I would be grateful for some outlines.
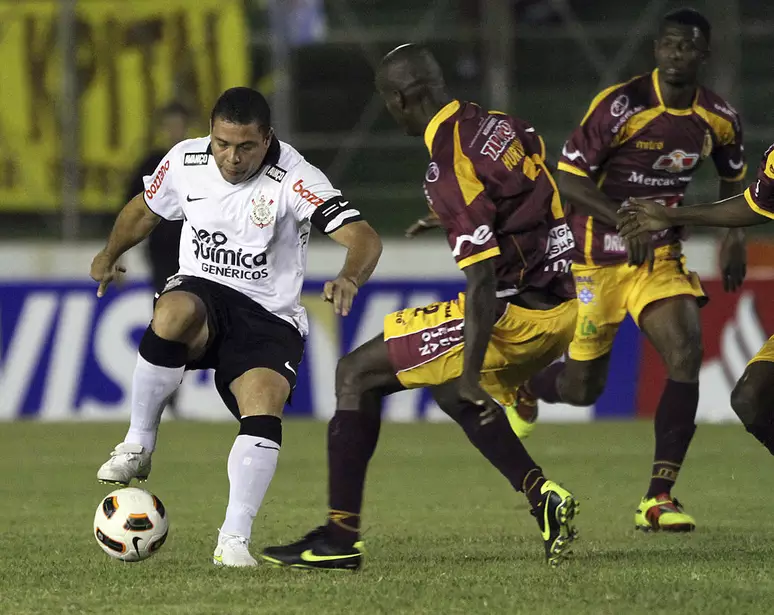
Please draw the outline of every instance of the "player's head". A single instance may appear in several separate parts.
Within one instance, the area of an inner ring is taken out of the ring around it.
[[[216,102],[212,110],[210,121],[212,154],[223,178],[233,185],[251,177],[261,166],[272,140],[273,135],[269,105],[263,95],[257,91],[246,87],[236,87],[225,91]]]
[[[169,148],[183,140],[187,137],[190,120],[190,114],[187,108],[181,102],[173,101],[162,108],[158,114],[159,129],[165,143]]]
[[[658,69],[666,82],[675,85],[689,85],[697,82],[699,69],[709,56],[709,47],[711,35],[711,26],[708,20],[698,11],[688,8],[682,8],[669,13],[662,19],[659,35],[655,42],[655,56]]]
[[[430,51],[420,45],[406,44],[396,48],[383,58],[376,74],[376,87],[383,99],[389,112],[400,126],[411,136],[419,136],[423,134],[429,120],[446,100],[445,84],[440,66]]]

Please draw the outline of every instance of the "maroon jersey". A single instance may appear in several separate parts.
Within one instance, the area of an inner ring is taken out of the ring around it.
[[[498,297],[513,296],[529,288],[544,289],[562,298],[574,297],[572,278],[568,273],[570,261],[569,253],[574,243],[563,213],[555,183],[544,163],[545,149],[543,141],[528,123],[497,112],[486,112],[473,103],[453,101],[440,110],[426,128],[425,139],[431,158],[425,177],[424,185],[427,201],[445,229],[454,257],[460,269],[489,258],[495,258]]]
[[[695,171],[710,155],[722,181],[741,181],[746,172],[741,125],[737,113],[726,101],[705,88],[698,88],[692,108],[681,110],[667,108],[662,100],[657,70],[604,90],[595,98],[581,124],[573,133],[565,145],[558,166],[560,170],[592,179],[609,198],[621,202],[631,197],[658,199],[666,206],[679,206]],[[577,262],[591,265],[627,262],[625,246],[614,228],[583,213],[571,203],[566,204],[576,242],[573,258]],[[680,230],[671,229],[653,234],[656,247],[680,240]]]
[[[759,214],[774,219],[774,145],[773,143],[765,153],[757,172],[756,180],[744,193],[745,198],[752,209]]]

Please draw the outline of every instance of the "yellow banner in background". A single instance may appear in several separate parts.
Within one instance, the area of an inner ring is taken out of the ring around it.
[[[249,84],[248,31],[242,0],[80,0],[77,5],[76,56],[79,99],[78,112],[80,147],[80,191],[83,210],[114,211],[122,205],[126,179],[134,166],[154,143],[154,112],[175,98],[191,109],[204,135],[210,109],[219,94],[230,86]],[[62,176],[60,126],[62,56],[57,40],[59,2],[46,0],[18,1],[0,8],[0,143],[0,209],[7,211],[53,210],[59,208]]]

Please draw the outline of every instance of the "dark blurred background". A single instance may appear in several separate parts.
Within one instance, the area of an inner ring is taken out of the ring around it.
[[[122,203],[131,175],[148,152],[166,146],[157,114],[170,103],[179,102],[190,112],[189,136],[206,135],[208,110],[222,89],[247,82],[272,98],[276,132],[322,169],[347,196],[361,206],[380,233],[396,234],[426,210],[420,184],[428,157],[421,143],[397,132],[373,91],[373,66],[386,51],[403,42],[423,41],[439,56],[453,94],[533,121],[554,158],[593,97],[602,88],[652,68],[652,43],[661,15],[686,4],[704,12],[713,24],[712,58],[704,73],[705,83],[730,100],[743,117],[751,178],[760,156],[774,138],[774,10],[771,3],[758,0],[697,0],[693,2],[594,0],[232,0],[170,0],[162,4],[145,0],[11,0],[0,3],[0,50],[5,60],[0,69],[0,137],[5,143],[0,154],[0,233],[3,238],[90,239],[103,236]],[[690,188],[689,201],[713,199],[718,184],[708,163]]]

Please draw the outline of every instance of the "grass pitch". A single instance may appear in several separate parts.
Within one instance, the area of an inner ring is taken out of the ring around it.
[[[702,426],[698,430],[676,493],[696,517],[699,527],[693,535],[642,535],[633,530],[633,512],[648,483],[653,427],[648,423],[602,423],[569,426],[541,425],[527,445],[549,476],[571,488],[581,502],[580,533],[573,560],[555,571],[545,566],[539,532],[523,497],[482,460],[454,424],[386,425],[370,470],[364,517],[368,555],[362,572],[312,573],[262,567],[252,570],[223,570],[209,563],[227,500],[226,458],[236,432],[236,424],[189,424],[163,423],[151,478],[145,487],[161,497],[170,515],[170,537],[160,553],[144,563],[124,564],[104,556],[90,533],[94,510],[109,488],[94,482],[95,471],[124,432],[124,425],[15,423],[0,426],[0,614],[45,613],[284,614],[467,613],[702,613],[769,613],[774,595],[774,523],[771,516],[774,460],[739,426]],[[253,549],[297,538],[323,520],[326,503],[325,425],[318,423],[287,421],[279,468],[254,528]]]

